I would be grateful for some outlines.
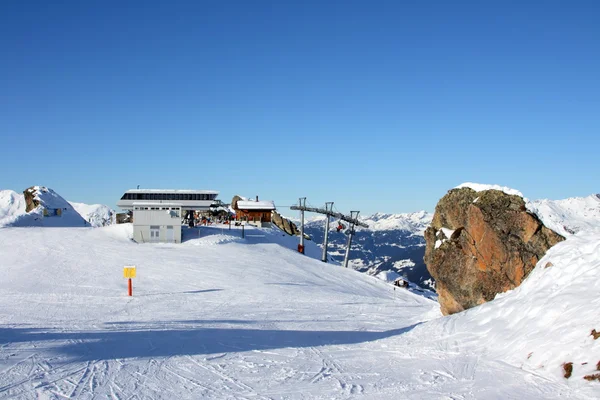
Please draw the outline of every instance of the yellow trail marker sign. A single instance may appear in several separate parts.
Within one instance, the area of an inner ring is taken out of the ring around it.
[[[134,266],[125,266],[124,269],[124,278],[135,278],[136,276],[136,267]]]

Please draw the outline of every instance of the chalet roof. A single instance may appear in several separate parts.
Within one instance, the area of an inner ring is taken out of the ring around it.
[[[237,202],[237,208],[241,210],[275,210],[276,208],[274,202],[265,200],[257,201],[241,201],[241,200]]]

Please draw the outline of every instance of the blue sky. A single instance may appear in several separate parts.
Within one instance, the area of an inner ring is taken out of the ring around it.
[[[292,204],[305,195],[312,206],[333,200],[338,211],[387,212],[433,211],[437,201],[449,189],[465,181],[500,184],[521,190],[528,198],[561,198],[599,193],[600,159],[600,1],[251,1],[127,2],[105,1],[37,1],[0,3],[0,188],[21,191],[31,185],[46,185],[72,201],[113,205],[127,188],[178,188],[219,190],[221,199],[228,202],[234,194],[272,199],[280,206]]]

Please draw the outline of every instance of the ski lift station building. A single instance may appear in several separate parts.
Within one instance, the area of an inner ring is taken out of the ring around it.
[[[119,208],[133,212],[133,239],[139,243],[151,242],[172,243],[181,243],[182,234],[181,230],[183,213],[188,212],[209,210],[218,195],[217,191],[203,190],[172,190],[150,189],[132,189],[127,191],[117,203]]]

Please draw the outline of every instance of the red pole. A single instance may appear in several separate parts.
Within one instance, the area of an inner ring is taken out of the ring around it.
[[[128,295],[131,296],[132,296],[132,280],[130,277],[128,280]]]

